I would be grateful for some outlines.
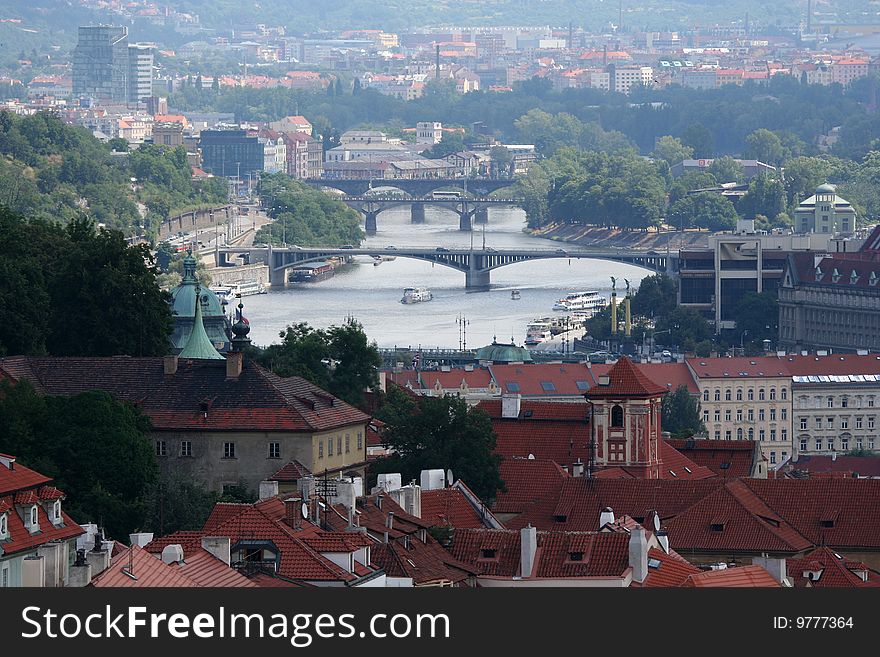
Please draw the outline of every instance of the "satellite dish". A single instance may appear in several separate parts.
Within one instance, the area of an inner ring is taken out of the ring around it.
[[[453,473],[451,469],[447,469],[446,476],[447,481],[447,485],[450,486],[454,483]]]
[[[659,532],[661,527],[659,516],[655,510],[654,515],[654,517],[653,522],[655,531]]]
[[[534,454],[530,453],[527,458],[529,460],[535,460],[535,458]]]
[[[308,519],[308,505],[304,502],[301,507],[301,512],[302,516],[304,519]]]

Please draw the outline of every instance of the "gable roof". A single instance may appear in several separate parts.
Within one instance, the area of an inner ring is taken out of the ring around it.
[[[505,459],[501,461],[499,468],[500,477],[505,483],[506,491],[498,491],[492,510],[495,513],[520,513],[542,500],[558,496],[564,480],[570,476],[555,461],[519,458]]]
[[[434,526],[462,528],[479,528],[485,526],[483,520],[468,500],[464,493],[458,488],[452,487],[434,490],[422,490],[421,495],[421,518]]]
[[[103,390],[120,399],[131,402],[150,418],[155,430],[230,431],[282,431],[303,432],[320,431],[369,421],[369,416],[300,377],[281,378],[246,359],[241,375],[236,379],[227,379],[225,361],[180,359],[175,375],[164,374],[164,358],[135,358],[122,356],[103,358],[18,357],[0,358],[0,373],[15,381],[27,379],[41,394],[71,396],[90,390]]]
[[[162,587],[189,588],[201,586],[196,581],[184,574],[178,566],[166,564],[160,559],[135,544],[126,550],[113,557],[109,567],[92,579],[91,586],[101,588],[105,587],[126,588]]]
[[[614,398],[637,397],[652,397],[667,393],[667,388],[656,383],[643,373],[626,357],[621,357],[607,372],[608,381],[607,385],[603,385],[600,378],[597,385],[589,390],[587,394],[587,398]]]
[[[799,558],[786,560],[786,572],[795,587],[818,587],[822,588],[839,587],[880,587],[880,574],[870,569],[864,564],[850,561],[842,557],[826,546],[821,546]],[[814,579],[806,577],[808,572],[819,572],[818,578]],[[855,571],[862,571],[868,580],[863,580]]]

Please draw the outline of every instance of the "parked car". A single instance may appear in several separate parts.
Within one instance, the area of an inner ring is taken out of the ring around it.
[[[436,252],[449,252],[449,249],[444,247],[437,247],[436,250]]]

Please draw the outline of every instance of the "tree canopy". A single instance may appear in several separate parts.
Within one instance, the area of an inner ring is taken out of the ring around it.
[[[676,390],[666,395],[662,403],[661,426],[663,431],[667,431],[677,438],[688,438],[696,434],[704,432],[705,428],[700,415],[700,404],[696,397],[692,395],[686,385],[680,385]]]

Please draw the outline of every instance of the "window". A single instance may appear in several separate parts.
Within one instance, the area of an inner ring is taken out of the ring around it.
[[[843,429],[848,429],[848,418],[841,418],[840,428]]]
[[[807,447],[807,440],[803,437],[800,442],[800,451],[802,452],[806,452],[808,448]]]
[[[10,586],[9,579],[9,568],[4,565],[0,571],[0,588],[6,588]]]
[[[821,451],[823,446],[823,443],[821,438],[816,438],[815,442],[817,451]]]
[[[584,552],[570,552],[569,555],[569,560],[578,562],[583,561]]]
[[[781,420],[783,421],[787,421],[787,409],[785,408],[780,409],[781,415]],[[771,409],[771,420],[775,420],[775,409]]]
[[[828,441],[828,450],[834,451],[832,450],[836,449],[834,447],[834,438],[829,438]]]
[[[737,431],[737,438],[738,440],[742,440],[744,436],[742,428],[738,428]]]
[[[481,549],[481,559],[494,559],[496,556],[496,549]]]
[[[224,442],[224,454],[223,459],[232,459],[236,458],[235,451],[235,442]]]
[[[556,390],[555,383],[547,381],[542,381],[541,384],[542,390],[546,392],[555,392]]]
[[[761,422],[765,421],[765,411],[762,407],[758,413],[758,420]]]
[[[720,440],[721,438],[721,434],[720,430],[716,430],[714,433],[714,436],[715,440]]]
[[[776,429],[772,429],[771,427],[770,432],[770,440],[772,441],[776,441]]]
[[[623,428],[623,408],[619,405],[614,405],[611,410],[611,428]]]
[[[729,422],[730,420],[731,422],[731,411],[730,409],[726,409],[725,412],[725,421]]]
[[[782,400],[787,400],[787,389],[783,387],[780,391],[780,396]]]
[[[855,419],[855,428],[858,429],[862,429],[863,427],[863,420],[860,416]]]
[[[328,457],[333,455],[333,439],[331,436],[327,441],[327,453]]]
[[[869,436],[868,443],[868,449],[870,450],[874,450],[875,448],[875,442],[874,438],[870,437]]]
[[[831,396],[827,397],[827,406],[828,408],[832,408],[834,407],[833,398],[834,397]]]
[[[750,402],[754,400],[754,390],[752,389],[748,389],[747,394],[747,398]]]
[[[834,417],[828,417],[827,420],[827,428],[829,429],[833,429],[834,427]]]
[[[156,456],[163,457],[167,455],[166,441],[162,440],[158,440],[155,442],[156,450]]]
[[[8,521],[7,516],[5,513],[2,515],[0,515],[0,538],[5,538],[7,531],[8,525]]]
[[[720,389],[716,389],[714,393],[714,400],[716,401],[720,401]]]
[[[720,411],[721,410],[717,409],[714,412],[714,421],[716,422],[720,422],[721,416]]]
[[[843,408],[847,408],[848,406],[848,398],[846,397],[842,397],[841,400],[841,407]]]
[[[38,510],[36,505],[31,508],[30,519],[30,524],[32,528],[38,527]]]
[[[350,436],[349,434],[345,434],[345,451],[347,454],[350,453]]]
[[[801,417],[799,421],[800,423],[800,430],[807,430],[807,426],[808,418],[806,417]]]
[[[505,385],[507,385],[508,392],[516,393],[520,392],[520,386],[518,382],[509,382]]]
[[[731,440],[732,438],[732,434],[731,430],[727,429],[725,433],[725,439],[727,440]]]
[[[747,412],[747,418],[749,422],[753,422],[754,420],[754,410],[750,408],[749,408]]]
[[[770,455],[770,464],[776,464],[776,452],[771,450]]]
[[[337,454],[342,454],[342,435],[338,435],[336,440],[337,448]]]
[[[180,446],[180,457],[192,457],[192,445],[191,441],[181,441]]]
[[[874,417],[869,417],[868,420],[868,429],[874,429],[875,424],[875,420]]]
[[[816,417],[815,420],[815,428],[818,429],[822,429],[822,418],[820,417]]]
[[[874,407],[874,397],[869,397],[867,401],[867,406],[870,407]]]
[[[743,397],[742,393],[742,389],[737,389],[736,394],[736,400],[738,401],[742,401]]]
[[[709,401],[709,392],[708,390],[704,390],[703,393],[703,401]]]
[[[729,389],[728,388],[725,392],[725,399],[726,401],[730,401],[731,399],[731,390]]]
[[[776,392],[775,388],[771,388],[769,391],[769,399],[771,400],[775,400],[776,398]]]
[[[761,402],[765,400],[765,391],[762,387],[758,392],[758,398]]]
[[[787,440],[787,429],[783,429],[785,428],[781,429],[781,440],[784,442],[788,441]]]
[[[363,440],[361,431],[358,431],[357,438],[357,450],[360,451],[362,450]]]
[[[278,459],[281,457],[280,450],[280,442],[269,442],[268,447],[268,458],[273,459]]]
[[[704,409],[703,414],[703,420],[704,424],[709,422],[709,417],[710,417],[708,409]]]
[[[766,433],[765,429],[760,429],[759,432],[759,440],[763,442],[766,438]]]
[[[842,451],[848,451],[849,449],[849,442],[848,438],[842,436],[841,441],[841,447]]]
[[[743,416],[742,409],[737,409],[736,418],[736,422],[741,422],[743,418]]]
[[[858,450],[862,450],[863,448],[863,439],[859,436],[856,440],[856,449]]]
[[[753,439],[754,441],[754,429],[750,427],[748,430],[748,440],[752,441]]]

